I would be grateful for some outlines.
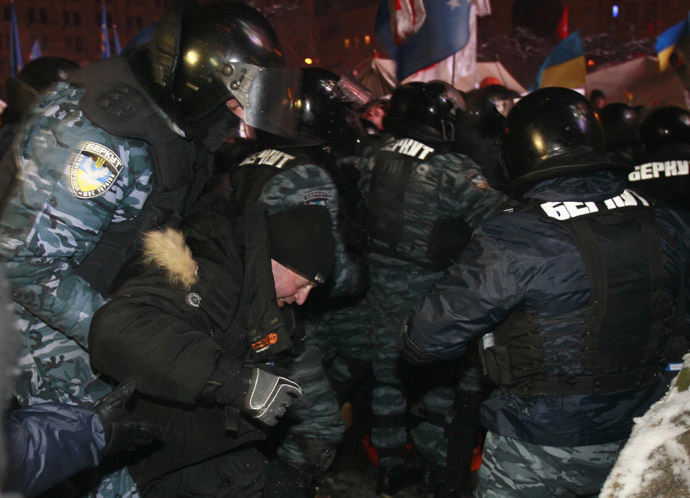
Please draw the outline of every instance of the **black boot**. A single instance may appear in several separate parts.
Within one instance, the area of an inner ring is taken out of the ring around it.
[[[409,485],[407,471],[403,465],[396,465],[398,466],[384,467],[380,467],[376,490],[377,494],[385,496],[385,495],[392,496],[405,487]]]
[[[445,479],[446,469],[441,467],[429,465],[425,465],[424,467],[422,479],[422,485],[424,492],[435,497],[445,483]]]

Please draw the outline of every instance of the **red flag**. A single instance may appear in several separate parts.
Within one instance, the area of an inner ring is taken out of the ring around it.
[[[562,16],[557,28],[558,35],[560,39],[564,39],[569,36],[568,19],[568,14],[569,12],[567,4],[564,8]]]

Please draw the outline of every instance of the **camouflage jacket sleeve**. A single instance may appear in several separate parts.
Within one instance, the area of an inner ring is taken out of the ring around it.
[[[267,204],[271,213],[302,203],[307,204],[317,204],[326,206],[330,212],[336,246],[336,258],[333,273],[331,277],[332,283],[328,284],[330,298],[347,296],[357,291],[360,274],[360,270],[352,257],[348,253],[343,241],[341,203],[337,188],[333,179],[323,168],[312,165],[298,165],[281,172],[273,177],[264,188],[259,199]]]
[[[12,150],[18,169],[16,186],[5,200],[6,206],[0,218],[0,261],[8,278],[15,301],[50,326],[61,331],[86,347],[91,315],[104,303],[104,298],[73,271],[99,241],[103,231],[111,224],[137,217],[150,190],[152,170],[148,148],[143,142],[115,137],[96,127],[83,117],[77,106],[81,90],[62,84],[40,101],[21,130]]]
[[[439,161],[444,166],[444,172],[441,178],[441,184],[438,191],[440,206],[448,206],[448,212],[460,213],[467,224],[474,230],[480,226],[486,221],[496,215],[507,198],[503,193],[490,187],[486,179],[481,173],[481,169],[473,160],[466,156],[458,154],[445,154],[436,156],[435,161]]]

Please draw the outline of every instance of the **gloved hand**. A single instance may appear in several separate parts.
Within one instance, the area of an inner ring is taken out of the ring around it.
[[[136,389],[135,379],[131,378],[126,380],[110,393],[90,407],[100,418],[106,434],[106,445],[105,454],[111,454],[126,450],[133,450],[140,446],[149,444],[154,440],[160,440],[163,435],[163,428],[130,415],[124,407]]]
[[[302,396],[302,389],[297,383],[287,378],[282,370],[267,365],[259,364],[245,369],[249,382],[249,387],[242,404],[239,408],[247,413],[257,420],[269,426],[277,425],[278,418],[285,414],[286,410],[292,403],[294,399]]]

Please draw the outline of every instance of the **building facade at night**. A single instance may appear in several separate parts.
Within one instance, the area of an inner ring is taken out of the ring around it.
[[[339,72],[356,70],[375,53],[374,22],[378,5],[378,0],[343,0],[336,2],[325,0],[255,0],[247,2],[259,9],[273,24],[283,40],[288,57],[297,65],[303,66],[309,63]],[[606,32],[621,38],[654,37],[688,15],[688,0],[491,0],[493,15],[479,19],[479,37],[509,33],[513,26],[520,24],[547,32],[555,30],[564,8],[568,8],[568,27],[571,32],[579,28],[582,35]],[[34,42],[38,42],[42,55],[62,56],[84,65],[101,58],[101,30],[102,0],[14,0],[23,63],[28,62]],[[142,29],[158,19],[171,0],[105,0],[111,47],[114,51],[113,27],[115,26],[122,48]],[[6,0],[0,12],[0,98],[5,98],[5,80],[11,75],[9,63],[11,7]]]

